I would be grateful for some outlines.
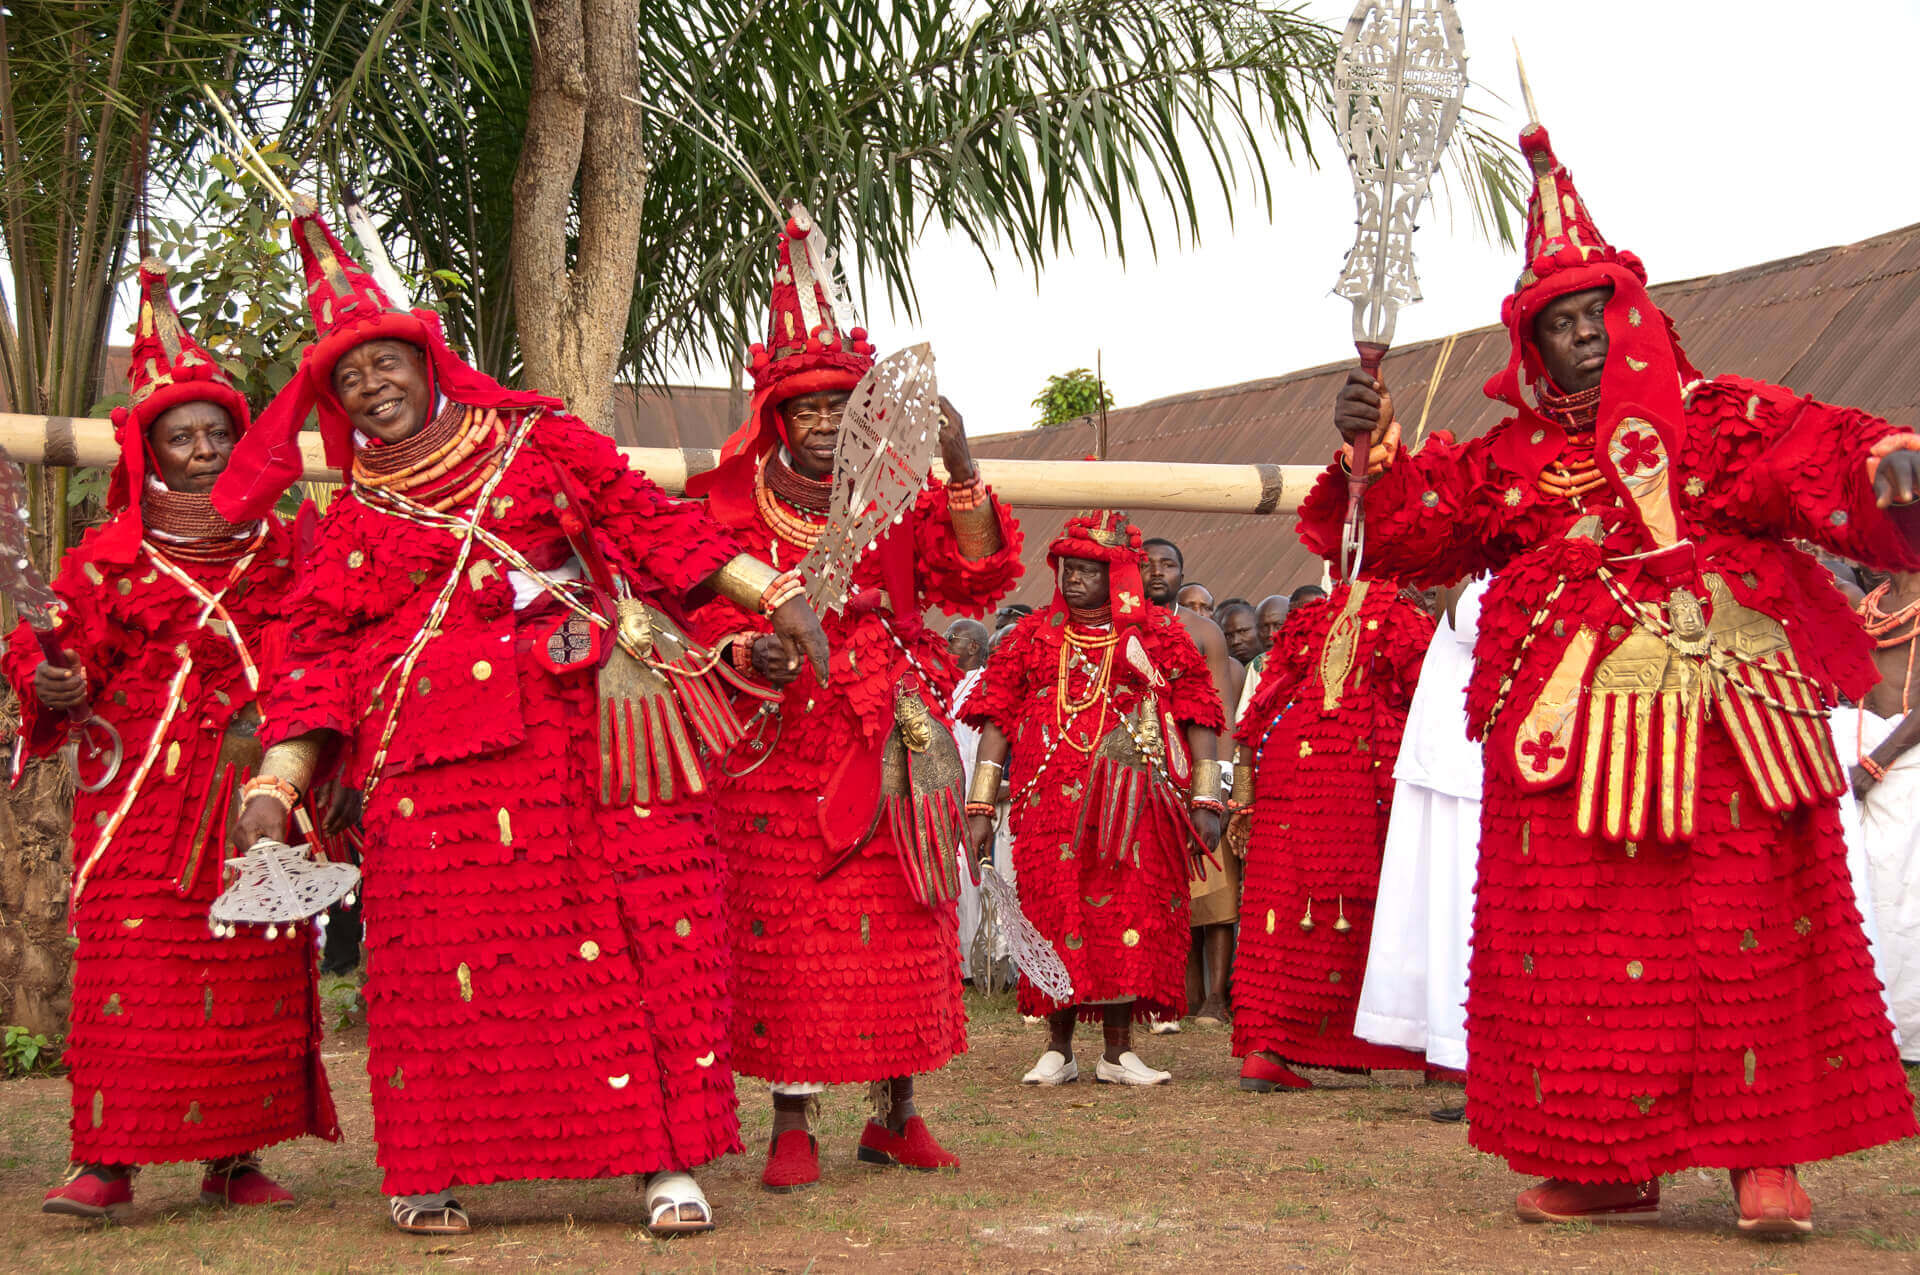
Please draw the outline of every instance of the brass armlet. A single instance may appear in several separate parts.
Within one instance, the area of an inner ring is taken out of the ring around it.
[[[705,582],[714,592],[753,614],[763,614],[763,599],[780,574],[774,567],[743,552],[724,564]]]
[[[997,804],[1002,776],[1002,764],[993,761],[981,760],[976,762],[967,797],[968,803],[977,803],[991,806]]]
[[[1222,787],[1222,765],[1217,759],[1203,759],[1193,762],[1191,793],[1194,798],[1219,802]]]
[[[286,782],[302,795],[309,791],[321,751],[321,741],[310,736],[303,736],[277,744],[266,750],[257,773],[259,777],[276,779]]]
[[[1251,762],[1236,764],[1231,790],[1231,799],[1233,804],[1241,808],[1250,807],[1254,799],[1254,768]]]
[[[969,561],[977,561],[998,552],[1002,546],[999,523],[993,500],[989,498],[973,509],[949,509],[949,515],[961,555]]]

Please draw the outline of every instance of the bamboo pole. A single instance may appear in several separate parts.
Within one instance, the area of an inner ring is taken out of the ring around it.
[[[1001,498],[1018,507],[1053,508],[1119,507],[1123,509],[1260,515],[1293,513],[1324,468],[1304,465],[1023,460],[985,457],[977,460],[983,477]],[[119,460],[110,422],[104,419],[0,413],[0,448],[16,462],[106,468]],[[622,447],[628,461],[671,494],[683,494],[688,477],[712,469],[718,456],[714,450]],[[319,435],[308,431],[300,436],[307,481],[338,481],[324,463]]]

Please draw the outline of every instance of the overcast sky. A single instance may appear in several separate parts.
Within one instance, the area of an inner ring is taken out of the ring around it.
[[[1920,220],[1920,172],[1909,114],[1920,39],[1920,0],[1860,0],[1830,7],[1765,0],[1610,0],[1573,6],[1530,0],[1456,0],[1477,88],[1468,101],[1495,113],[1509,139],[1523,122],[1513,68],[1512,41],[1519,39],[1543,119],[1607,240],[1640,253],[1656,283],[1707,274],[1853,241]],[[936,237],[923,242],[913,259],[925,320],[913,328],[884,313],[867,319],[882,352],[925,338],[934,345],[941,382],[975,435],[1023,427],[1034,418],[1029,404],[1049,374],[1094,363],[1098,351],[1119,405],[1270,376],[1351,356],[1351,305],[1329,294],[1353,235],[1352,182],[1330,131],[1321,146],[1324,168],[1278,171],[1272,220],[1245,205],[1235,226],[1216,211],[1196,247],[1131,258],[1126,269],[1100,253],[1090,233],[1074,257],[1048,263],[1038,281],[1007,266],[996,283],[971,245]],[[1451,213],[1444,199],[1428,209],[1415,244],[1425,301],[1401,312],[1396,340],[1407,343],[1492,322],[1519,266],[1517,254],[1479,240],[1464,207]],[[1312,0],[1309,11],[1339,26],[1352,6]],[[687,369],[696,383],[726,384],[725,367]]]

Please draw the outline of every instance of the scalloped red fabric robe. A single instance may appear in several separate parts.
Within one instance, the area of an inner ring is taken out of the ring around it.
[[[1354,612],[1354,658],[1333,707],[1327,707],[1321,664],[1330,630],[1347,609],[1354,585],[1341,581],[1330,596],[1295,609],[1274,637],[1262,683],[1239,728],[1239,740],[1256,750],[1255,799],[1243,881],[1240,940],[1233,973],[1233,1051],[1236,1057],[1268,1049],[1290,1062],[1315,1066],[1378,1069],[1421,1068],[1423,1055],[1361,1040],[1352,1031],[1370,942],[1393,787],[1393,773],[1409,706],[1435,622],[1425,611],[1400,595],[1398,581],[1372,580]]]
[[[115,780],[100,792],[75,794],[72,859],[81,864],[91,855],[153,740],[185,648],[195,661],[150,772],[89,878],[69,921],[76,938],[69,1034],[64,1051],[72,1095],[73,1162],[139,1164],[226,1157],[310,1133],[334,1141],[340,1136],[319,1051],[321,1032],[314,933],[304,924],[269,942],[258,930],[221,940],[209,932],[207,909],[221,889],[229,786],[216,783],[216,762],[227,725],[254,702],[238,653],[218,622],[198,624],[202,604],[141,553],[138,508],[91,532],[66,558],[52,587],[64,603],[56,631],[62,648],[82,660],[93,710],[120,730],[126,754]],[[279,608],[294,579],[290,528],[273,518],[250,566],[223,602],[264,677],[271,671]],[[51,753],[65,739],[64,716],[43,709],[31,687],[42,651],[24,622],[11,634],[4,669],[21,706],[20,742],[30,754]],[[226,586],[233,563],[170,559],[210,593]]]
[[[821,617],[832,649],[827,687],[819,687],[810,668],[786,692],[777,744],[756,769],[721,783],[715,804],[719,838],[726,851],[734,1000],[733,1057],[735,1070],[778,1083],[847,1083],[909,1076],[937,1068],[967,1048],[954,902],[931,908],[914,901],[884,818],[869,841],[822,881],[817,874],[834,859],[821,820],[822,807],[862,827],[877,798],[879,749],[892,725],[895,687],[907,678],[942,724],[958,674],[942,638],[921,620],[927,609],[980,616],[1011,588],[1021,571],[1019,523],[995,500],[1003,547],[976,562],[964,558],[953,535],[944,485],[928,484],[905,521],[859,561],[846,610]],[[779,536],[749,500],[730,528],[753,555],[784,570],[803,559],[806,550]],[[705,638],[769,631],[766,619],[717,600],[698,617]],[[742,748],[729,764],[737,771],[758,757]]]
[[[388,1194],[418,1194],[504,1179],[601,1177],[697,1166],[739,1146],[726,1034],[729,1004],[720,869],[707,799],[609,809],[599,806],[594,668],[555,674],[535,656],[564,612],[546,597],[516,612],[506,563],[478,542],[456,580],[447,614],[401,689],[382,679],[421,626],[455,561],[455,537],[371,508],[349,490],[327,511],[301,585],[288,604],[291,636],[282,674],[264,698],[269,743],[324,727],[346,736],[345,772],[362,787],[398,692],[404,695],[383,774],[365,809],[364,910],[370,1073],[377,1148]],[[553,501],[563,470],[582,499],[602,553],[638,596],[676,616],[686,595],[740,550],[695,504],[668,499],[600,436],[569,416],[544,415],[490,497],[483,522],[541,570],[551,570],[571,557]]]
[[[1179,1018],[1186,1012],[1185,973],[1191,938],[1187,838],[1140,813],[1138,855],[1100,863],[1089,842],[1074,848],[1092,771],[1092,755],[1062,741],[1056,701],[1062,645],[1061,612],[1046,610],[1024,617],[990,658],[984,680],[969,702],[965,718],[974,725],[997,724],[1011,743],[1008,771],[1016,880],[1024,914],[1054,947],[1070,973],[1082,1019],[1098,1019],[1102,1003],[1134,998],[1133,1018]],[[1076,714],[1064,726],[1070,737],[1100,745],[1100,737],[1149,695],[1182,726],[1220,730],[1225,717],[1204,659],[1180,622],[1156,607],[1136,631],[1153,667],[1167,680],[1157,691],[1116,651],[1110,691],[1103,704]],[[1032,1017],[1066,1008],[1040,993],[1023,974],[1018,985],[1020,1011]],[[1067,694],[1076,701],[1087,698],[1091,679],[1084,669],[1070,666]],[[1074,624],[1075,632],[1091,635],[1106,632]]]
[[[1594,573],[1605,555],[1635,599],[1664,602],[1671,584],[1621,559],[1648,546],[1609,487],[1578,507],[1543,494],[1534,480],[1556,453],[1553,431],[1512,419],[1461,447],[1442,434],[1377,477],[1367,495],[1368,551],[1373,566],[1427,584],[1497,570],[1484,604],[1467,707],[1472,731],[1491,722],[1468,999],[1470,1140],[1520,1170],[1586,1181],[1638,1181],[1693,1165],[1734,1168],[1804,1164],[1920,1132],[1854,902],[1834,800],[1767,813],[1717,714],[1703,725],[1695,836],[1676,843],[1613,841],[1576,832],[1574,785],[1529,791],[1512,760],[1518,711],[1539,689],[1583,621],[1601,627],[1600,659],[1627,635],[1622,614]],[[1781,620],[1801,666],[1826,692],[1859,697],[1875,680],[1865,637],[1823,567],[1786,541],[1801,538],[1866,564],[1913,570],[1912,554],[1891,519],[1875,507],[1864,464],[1872,444],[1896,430],[1883,420],[1726,375],[1689,386],[1677,452],[1680,534],[1691,539],[1700,569],[1721,574],[1737,602]],[[1302,505],[1302,540],[1321,553],[1338,544],[1345,480],[1332,466]],[[1621,527],[1602,547],[1567,535],[1583,511]]]

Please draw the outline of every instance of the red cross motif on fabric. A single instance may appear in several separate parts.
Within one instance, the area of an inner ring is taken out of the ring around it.
[[[1531,768],[1537,775],[1548,771],[1552,763],[1567,755],[1567,748],[1554,743],[1555,731],[1543,731],[1537,739],[1528,741],[1521,745],[1520,751],[1531,759]]]
[[[1643,471],[1658,469],[1661,464],[1658,437],[1644,431],[1624,436],[1620,441],[1621,450],[1617,463],[1623,476],[1631,477]]]

